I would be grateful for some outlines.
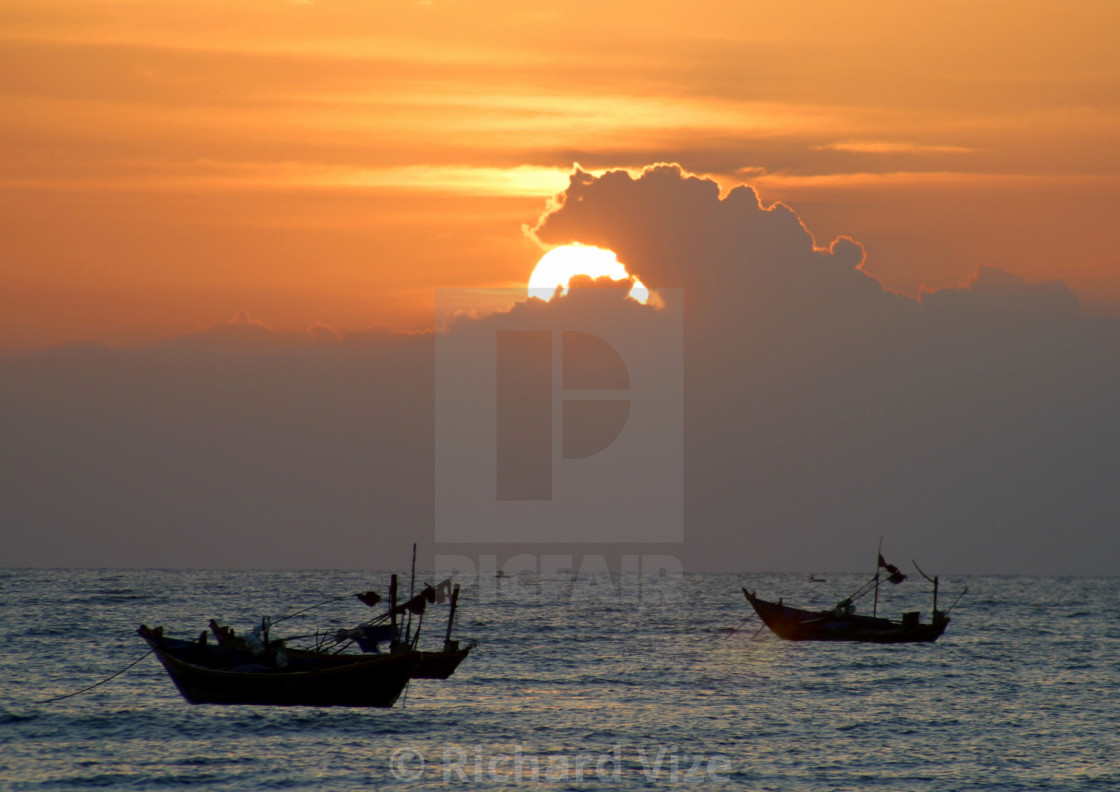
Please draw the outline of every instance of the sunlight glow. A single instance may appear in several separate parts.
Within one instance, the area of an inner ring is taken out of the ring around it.
[[[530,297],[537,297],[546,301],[552,298],[557,286],[563,286],[563,293],[567,293],[569,278],[582,273],[593,278],[608,277],[615,281],[626,280],[631,277],[614,252],[593,246],[573,244],[554,248],[545,253],[536,266],[529,280],[528,291]],[[628,296],[643,304],[649,302],[650,294],[648,288],[635,278]]]

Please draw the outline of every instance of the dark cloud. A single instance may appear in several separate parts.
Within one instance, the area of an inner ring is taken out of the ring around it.
[[[1003,270],[983,268],[968,282],[911,298],[890,291],[863,270],[864,248],[844,237],[821,249],[789,206],[763,206],[748,186],[721,195],[716,184],[662,164],[635,176],[617,170],[598,177],[579,171],[534,230],[548,244],[576,241],[610,248],[645,284],[666,290],[666,316],[684,310],[684,543],[655,549],[680,556],[690,569],[864,569],[880,535],[896,553],[926,559],[935,571],[1116,573],[1120,567],[1114,524],[1120,509],[1120,335],[1114,322],[1084,315],[1061,282],[1033,284]],[[143,349],[113,350],[91,345],[70,346],[0,363],[4,441],[0,454],[0,552],[6,564],[378,567],[407,558],[408,544],[433,537],[435,337],[375,331],[340,338],[324,327],[283,334],[242,316],[210,330]],[[583,286],[550,304],[530,298],[503,316],[456,321],[452,334],[559,316],[576,330],[582,317],[606,312],[648,320],[654,310],[623,298],[623,290]],[[640,409],[640,384],[635,379],[631,404]],[[537,544],[515,552],[549,552]]]
[[[327,325],[315,324],[302,331],[287,332],[277,331],[242,311],[230,320],[207,329],[169,339],[163,343],[167,348],[223,351],[242,350],[271,350],[278,351],[298,349],[333,343],[340,340],[340,335]]]
[[[242,320],[146,349],[63,348],[0,364],[5,437],[0,459],[0,522],[4,527],[0,555],[6,564],[237,567],[376,567],[406,558],[416,535],[430,535],[432,443],[432,336],[372,332],[327,342],[319,328],[292,335]]]
[[[1120,564],[1112,527],[1120,502],[1114,482],[1120,477],[1120,415],[1113,402],[1120,391],[1120,335],[1115,324],[1079,315],[1075,296],[1060,282],[1032,284],[1001,270],[983,268],[966,285],[922,293],[920,301],[891,292],[862,270],[863,248],[844,237],[821,250],[790,208],[778,204],[764,208],[751,188],[740,187],[721,197],[716,184],[662,164],[634,176],[618,170],[597,178],[577,170],[567,191],[534,229],[549,244],[575,240],[614,249],[632,273],[649,285],[682,287],[685,302],[686,418],[686,513],[690,556],[765,568],[850,568],[882,534],[949,569],[1115,571]]]
[[[923,290],[920,296],[923,306],[929,311],[940,314],[952,313],[990,316],[994,320],[1006,317],[1008,313],[1034,317],[1042,321],[1074,316],[1078,310],[1078,298],[1063,282],[1054,280],[1033,285],[1013,274],[998,268],[982,267],[960,287],[935,290]]]

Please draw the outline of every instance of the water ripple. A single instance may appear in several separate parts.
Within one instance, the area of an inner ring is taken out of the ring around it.
[[[212,616],[245,630],[261,617],[344,591],[383,587],[384,574],[344,572],[255,572],[122,570],[0,570],[0,775],[12,789],[51,792],[81,788],[295,790],[442,789],[450,781],[486,789],[587,789],[896,790],[1091,790],[1120,787],[1115,757],[1120,751],[1120,581],[1110,579],[993,577],[943,581],[948,591],[971,586],[944,638],[934,645],[795,644],[758,631],[738,588],[744,585],[809,606],[831,604],[861,578],[829,575],[829,585],[807,584],[801,575],[689,575],[684,583],[686,607],[503,600],[481,604],[468,585],[458,632],[483,642],[454,677],[444,682],[416,681],[393,710],[193,707],[182,701],[154,659],[88,694],[50,704],[31,703],[89,685],[119,670],[145,649],[133,631],[141,620],[193,636]],[[292,627],[347,624],[364,616],[358,605],[344,603]],[[887,604],[891,611],[928,610],[927,594],[917,589]],[[406,778],[393,771],[394,756],[419,776]],[[514,778],[515,767],[537,771],[536,781]],[[684,777],[698,763],[702,777]]]

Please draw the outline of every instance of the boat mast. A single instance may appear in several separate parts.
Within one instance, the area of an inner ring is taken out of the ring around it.
[[[392,574],[390,584],[390,609],[389,609],[391,624],[390,653],[396,649],[397,643],[397,578],[397,574]]]
[[[933,584],[933,614],[932,618],[936,621],[938,612],[937,604],[938,600],[939,576],[935,576],[931,578],[917,565],[916,561],[912,561],[912,563],[922,576]]]
[[[460,590],[460,584],[455,584],[452,591],[449,616],[445,636],[445,651],[449,651],[448,647],[451,640],[452,626],[456,611],[458,598]]]
[[[418,642],[420,632],[422,627],[422,623],[424,615],[422,612],[418,617],[418,621],[417,630],[415,634],[411,637],[411,641],[410,645],[414,650]]]
[[[875,568],[876,569],[874,581],[875,583],[875,591],[873,611],[873,617],[877,617],[877,607],[879,596],[880,569],[879,560],[882,556],[881,553],[882,537],[880,537],[879,545]]]
[[[411,575],[410,580],[410,589],[408,601],[411,607],[414,594],[416,555],[416,543],[414,543],[412,549]],[[405,644],[411,643],[411,620],[412,612],[410,608],[408,616],[405,633]]]

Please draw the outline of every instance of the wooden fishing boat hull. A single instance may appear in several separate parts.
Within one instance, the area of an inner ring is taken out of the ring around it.
[[[453,674],[459,665],[467,656],[474,645],[470,644],[464,648],[438,652],[426,651],[418,651],[419,659],[416,669],[413,673],[413,678],[422,679],[447,679]]]
[[[392,707],[409,681],[419,660],[415,653],[372,656],[368,655],[338,655],[292,651],[286,668],[271,668],[245,652],[158,636],[144,635],[145,639],[184,698],[193,704],[307,706]]]
[[[744,588],[744,594],[760,618],[770,630],[783,639],[795,641],[847,641],[881,643],[912,643],[936,641],[944,632],[951,619],[942,617],[931,624],[923,623],[906,624],[885,619],[852,614],[847,616],[838,615],[832,612],[815,612],[791,607],[758,598]]]

